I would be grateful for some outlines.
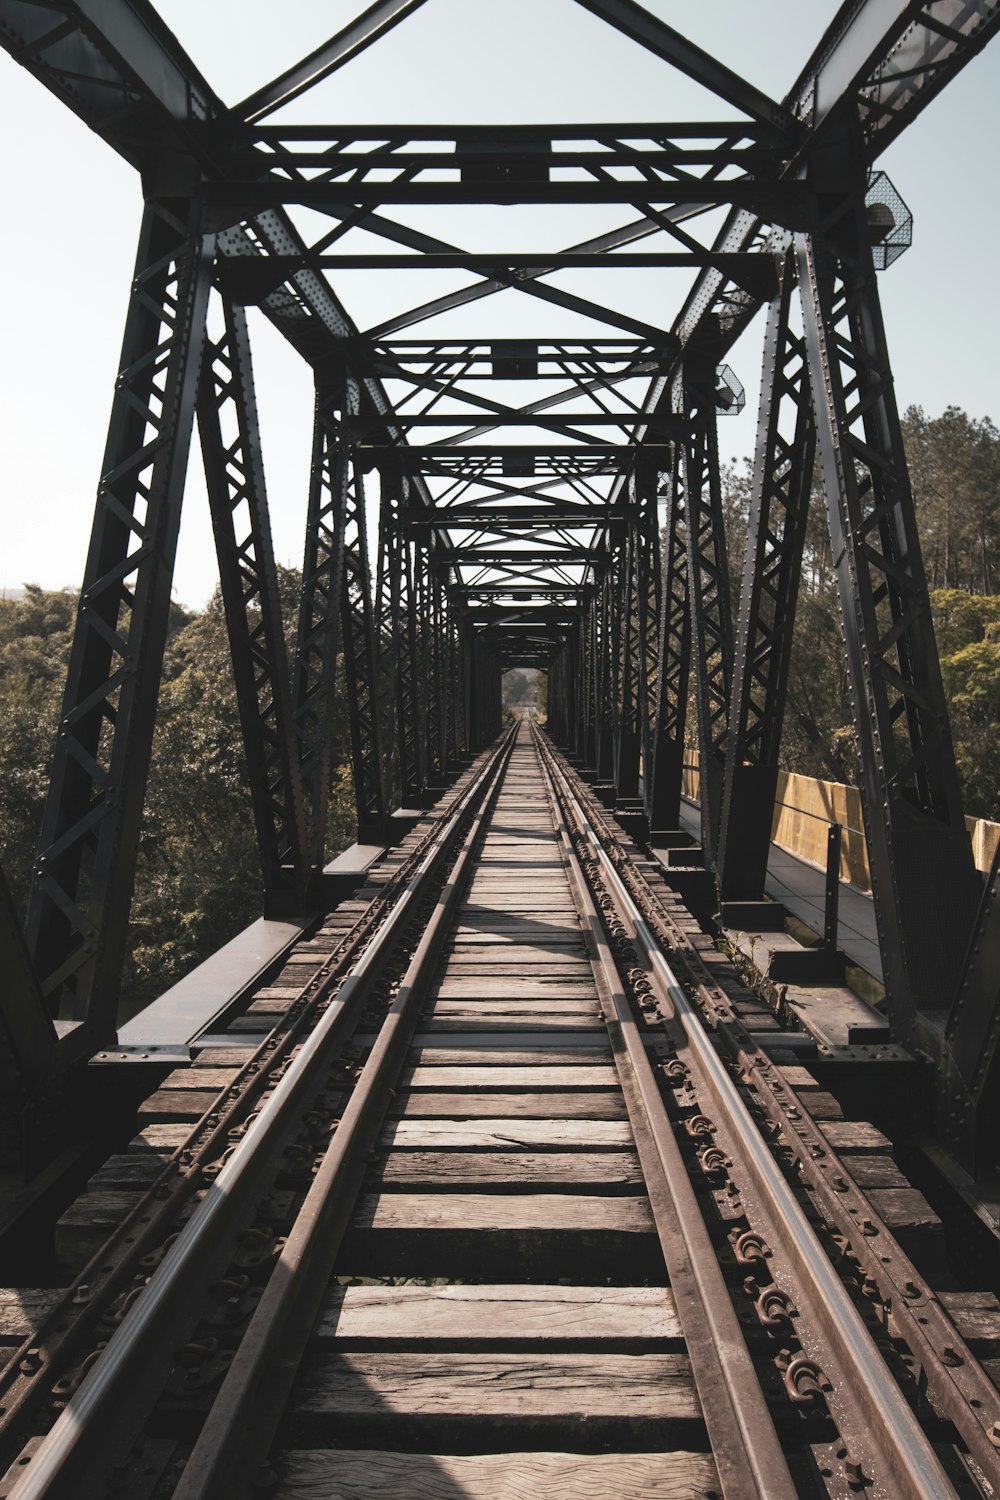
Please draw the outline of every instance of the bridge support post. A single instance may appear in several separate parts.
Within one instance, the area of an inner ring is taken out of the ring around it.
[[[151,201],[145,209],[89,551],[84,576],[28,918],[28,943],[47,998],[84,1023],[64,1038],[60,1050],[85,1055],[114,1037],[142,814],[170,608],[170,596],[215,245],[214,236],[202,234],[197,204],[183,230]]]
[[[743,569],[722,795],[717,864],[722,901],[763,900],[778,770],[778,762],[814,455],[814,424],[804,341],[790,329],[789,315],[797,278],[790,249],[785,256],[780,291],[770,304],[764,346],[763,379],[745,559]]]
[[[290,679],[264,477],[246,314],[223,290],[224,331],[219,339],[207,341],[198,400],[198,421],[245,752],[262,874],[265,916],[300,914],[306,910],[308,878],[306,815],[292,707]]]
[[[647,814],[652,830],[675,830],[679,827],[691,649],[691,616],[688,594],[686,519],[684,511],[684,470],[679,457],[679,445],[675,445],[667,502],[660,572],[658,664],[652,738],[652,772],[647,790]]]
[[[974,912],[976,885],[970,842],[962,815],[957,773],[877,289],[862,180],[849,191],[822,199],[825,213],[814,234],[796,236],[811,382],[815,397],[818,442],[844,627],[861,765],[861,793],[888,1007],[896,1037],[912,1043],[919,1011],[944,1011],[955,993]]]
[[[711,358],[711,381],[700,378],[703,372],[686,370],[692,421],[685,451],[685,485],[687,512],[687,553],[692,646],[699,747],[702,848],[706,865],[715,869],[731,683],[732,642],[730,592],[722,503],[714,393],[715,358]]]
[[[317,379],[306,533],[293,679],[293,697],[308,827],[308,859],[317,874],[325,860],[326,820],[334,758],[336,668],[341,638],[341,599],[344,565],[344,519],[350,476],[350,452],[342,431],[342,419],[348,405],[356,400],[356,393],[349,396],[345,371],[326,371]]]

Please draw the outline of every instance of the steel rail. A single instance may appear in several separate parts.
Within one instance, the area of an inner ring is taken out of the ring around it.
[[[44,1399],[44,1392],[88,1336],[97,1340],[96,1326],[121,1296],[132,1294],[128,1279],[139,1259],[162,1243],[199,1183],[201,1170],[222,1156],[230,1140],[229,1131],[242,1122],[324,1004],[334,987],[341,983],[356,955],[383,924],[401,887],[405,888],[440,835],[440,828],[430,828],[347,933],[343,934],[296,994],[288,1010],[241,1066],[237,1075],[191,1127],[184,1142],[173,1151],[154,1181],[61,1296],[43,1323],[6,1357],[0,1371],[1,1430],[5,1435],[23,1421],[32,1403]],[[442,814],[462,810],[474,789],[475,777],[465,777],[443,799]]]
[[[599,990],[649,1200],[725,1500],[794,1500],[798,1492],[785,1458],[702,1212],[596,906],[572,842],[549,767],[540,760],[569,880],[589,945],[599,967]]]
[[[698,1010],[664,956],[644,916],[618,874],[561,767],[532,724],[532,730],[560,788],[562,800],[592,852],[608,891],[631,928],[651,973],[668,1000],[701,1079],[713,1097],[714,1105],[740,1146],[741,1164],[750,1176],[769,1219],[781,1235],[781,1250],[795,1271],[799,1286],[810,1293],[809,1305],[854,1397],[866,1407],[865,1450],[878,1455],[884,1464],[882,1481],[893,1481],[893,1500],[955,1500],[957,1493],[856,1308],[711,1041]]]
[[[875,1286],[883,1304],[886,1327],[907,1346],[937,1412],[951,1422],[970,1455],[996,1492],[1000,1494],[1000,1393],[952,1319],[906,1252],[809,1111],[808,1103],[786,1079],[775,1080],[773,1062],[755,1040],[725,993],[716,988],[693,948],[684,956],[701,1011],[713,1017],[718,1038],[745,1081],[753,1087],[761,1110],[783,1132],[795,1157],[796,1169],[835,1233],[842,1234],[862,1276]],[[652,924],[668,947],[690,948],[686,934],[674,925],[666,911],[654,911],[658,901],[641,871],[628,867],[627,879],[654,908]]]
[[[379,973],[390,943],[398,937],[473,800],[486,796],[494,769],[516,730],[512,730],[472,783],[460,808],[453,810],[383,926],[374,935],[292,1063],[149,1280],[130,1312],[91,1366],[10,1493],[10,1500],[77,1500],[82,1469],[97,1442],[111,1438],[120,1443],[124,1413],[146,1383],[148,1364],[178,1334],[177,1311],[191,1295],[191,1283],[199,1286],[260,1187],[261,1164],[279,1149],[286,1131],[318,1087],[324,1071],[339,1056],[341,1016]]]
[[[486,820],[491,814],[516,737],[516,725],[491,765],[492,778],[377,1038],[232,1363],[186,1463],[171,1500],[202,1500],[239,1495],[249,1491],[269,1452],[333,1269],[374,1142],[426,997],[428,974],[440,954]]]

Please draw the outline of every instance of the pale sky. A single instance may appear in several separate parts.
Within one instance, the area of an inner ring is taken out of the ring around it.
[[[7,287],[0,366],[0,459],[4,536],[0,589],[33,580],[46,587],[79,586],[86,549],[131,276],[141,204],[137,174],[7,56],[0,54],[7,232],[0,239],[0,272]],[[376,46],[295,104],[280,118],[327,122],[651,121],[732,116],[720,103],[568,0],[432,0]],[[879,279],[900,406],[918,402],[934,415],[951,403],[1000,422],[994,282],[1000,218],[994,151],[1000,138],[1000,43],[993,43],[879,160],[915,216],[914,246]],[[266,0],[160,0],[159,9],[218,93],[233,103],[304,55],[364,8],[364,0],[283,0],[279,26]],[[700,0],[645,0],[648,7],[777,99],[787,92],[836,7],[832,0]],[[259,314],[253,314],[254,363],[278,560],[300,565],[311,423],[310,374]],[[470,248],[565,246],[633,215],[604,209],[546,210],[429,208],[391,214]],[[469,280],[467,274],[426,271],[387,276],[342,272],[337,291],[361,327]],[[179,601],[200,607],[213,589],[216,573],[196,439],[193,449],[174,592]],[[444,335],[509,335],[522,314],[546,337],[569,331],[558,312],[512,292],[476,304],[438,327]],[[669,328],[691,274],[647,270],[612,273],[628,281],[614,305]],[[747,411],[719,424],[723,457],[736,459],[754,450],[761,318],[729,358],[747,390]],[[600,272],[564,273],[558,284],[600,295]]]

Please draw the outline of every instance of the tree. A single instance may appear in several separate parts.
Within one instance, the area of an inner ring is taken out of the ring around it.
[[[952,731],[966,814],[995,820],[1000,819],[1000,736],[997,731],[1000,720],[1000,597],[971,595],[959,590],[940,591],[931,594],[945,690],[949,703]]]
[[[217,592],[205,610],[194,615],[175,606],[172,610],[139,848],[124,986],[124,1014],[132,1013],[251,921],[261,910],[260,871],[223,605]],[[75,596],[29,586],[22,601],[0,601],[0,715],[6,731],[0,749],[0,835],[4,868],[19,907],[26,905],[48,782],[76,609]],[[328,858],[354,838],[355,817],[343,701],[341,697],[328,833]],[[300,579],[291,570],[278,570],[287,633],[293,632]]]
[[[910,406],[903,419],[903,431],[929,586],[933,589],[963,589],[986,596],[995,594],[1000,578],[1000,436],[990,419],[974,420],[956,406],[948,407],[940,417],[930,419],[919,406]]]

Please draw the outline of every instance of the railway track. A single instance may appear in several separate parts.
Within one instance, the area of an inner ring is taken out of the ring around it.
[[[393,1496],[793,1497],[990,1495],[1000,1489],[1000,1396],[958,1317],[903,1250],[848,1131],[812,1114],[799,1069],[774,1062],[752,1010],[719,987],[657,874],[632,853],[534,725],[526,721],[478,761],[357,901],[338,909],[194,1066],[166,1080],[130,1150],[107,1164],[92,1193],[120,1223],[7,1365],[1,1387],[8,1470],[0,1494],[13,1500],[87,1496],[188,1500],[268,1494],[287,1500]]]

